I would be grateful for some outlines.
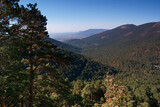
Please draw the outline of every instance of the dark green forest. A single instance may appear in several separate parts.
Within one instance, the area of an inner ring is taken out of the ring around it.
[[[119,79],[123,81],[123,85],[124,85],[130,88],[138,99],[141,99],[142,102],[146,102],[145,101],[149,102],[151,101],[147,100],[146,90],[149,89],[152,94],[152,98],[154,98],[156,102],[157,101],[159,106],[159,92],[160,84],[159,86],[160,70],[159,66],[160,64],[160,53],[159,55],[160,49],[160,32],[159,34],[160,26],[160,22],[153,22],[141,25],[138,26],[129,24],[120,26],[114,29],[97,34],[90,36],[90,37],[79,40],[72,40],[68,41],[69,44],[82,48],[82,50],[81,54],[105,65],[112,66],[117,71],[119,71],[119,73],[115,75],[115,79]],[[156,106],[154,105],[149,105],[152,106]]]
[[[46,26],[47,24],[47,18],[41,14],[41,11],[37,8],[37,4],[19,5],[19,0],[1,0],[0,3],[0,75],[0,107],[116,107],[158,107],[160,104],[160,70],[159,63],[160,35],[157,31],[160,29],[159,22],[146,24],[138,26],[132,25],[126,25],[125,30],[120,27],[101,33],[92,36],[81,40],[73,40],[69,42],[71,44],[66,44],[49,38]],[[107,38],[107,40],[103,39]]]

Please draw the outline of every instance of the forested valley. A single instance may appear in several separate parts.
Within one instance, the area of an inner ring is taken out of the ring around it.
[[[160,26],[159,22],[143,25],[139,27],[132,25],[120,27],[79,40],[73,40],[63,43],[50,38],[46,27],[47,23],[47,19],[46,16],[42,15],[40,10],[37,8],[37,4],[32,4],[30,3],[26,6],[19,4],[19,0],[0,0],[0,76],[0,107],[159,107],[160,103],[160,64],[159,60],[160,56],[159,51],[160,53]],[[147,29],[143,37],[143,34],[139,40],[137,35],[142,34],[143,29]],[[133,37],[136,42],[131,41]],[[119,35],[118,38],[114,35]],[[151,35],[156,35],[154,36],[150,38]],[[144,50],[146,54],[143,54]]]

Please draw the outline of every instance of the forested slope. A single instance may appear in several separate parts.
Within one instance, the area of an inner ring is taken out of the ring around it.
[[[137,26],[133,25],[123,25],[114,29],[83,39],[74,41],[75,40],[68,42],[74,46],[78,46],[82,48],[83,50],[82,54],[83,54],[91,58],[104,64],[108,64],[115,67],[119,69],[128,70],[129,70],[129,66],[133,66],[130,68],[139,68],[139,69],[143,68],[150,69],[154,68],[154,65],[156,65],[160,63],[159,61],[160,57],[160,22],[152,22],[154,23],[149,23]]]

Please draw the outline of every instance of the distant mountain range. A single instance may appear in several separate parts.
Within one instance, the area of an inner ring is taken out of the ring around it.
[[[155,65],[160,65],[160,22],[151,22],[153,23],[148,23],[141,25],[137,26],[132,24],[123,25],[111,30],[96,34],[86,38],[73,40],[68,41],[67,43],[72,45],[75,46],[82,48],[82,54],[83,54],[95,60],[108,65],[113,66],[119,69],[127,70],[131,68],[135,68],[136,69],[138,65],[139,67],[137,68],[153,69]]]
[[[77,32],[64,33],[60,33],[50,34],[51,36],[50,37],[59,41],[67,41],[73,39],[80,39],[85,38],[98,33],[103,32],[108,30],[106,29],[88,29],[88,30]]]

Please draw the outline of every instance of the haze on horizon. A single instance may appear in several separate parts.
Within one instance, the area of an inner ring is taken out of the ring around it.
[[[160,16],[159,12],[160,8],[160,0],[21,0],[21,4],[33,3],[37,2],[38,4],[38,8],[41,10],[42,14],[46,16],[48,20],[48,24],[47,26],[49,33],[73,32],[81,31],[83,30],[97,28],[100,29],[109,29],[125,24],[135,24],[137,25],[150,22],[155,22],[160,21]]]

